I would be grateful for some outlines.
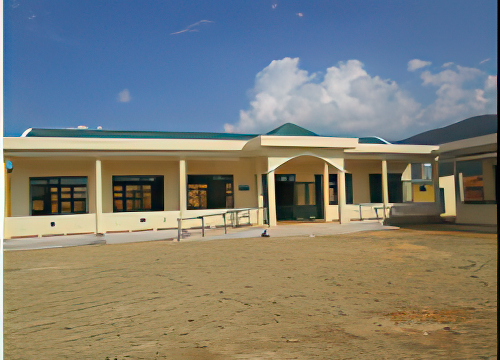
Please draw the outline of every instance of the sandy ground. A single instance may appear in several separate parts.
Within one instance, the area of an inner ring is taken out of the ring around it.
[[[6,359],[300,359],[497,359],[497,252],[496,235],[407,229],[330,236],[217,240],[206,242],[178,242],[163,241],[113,245],[103,245],[41,250],[4,252],[4,296],[4,343]]]

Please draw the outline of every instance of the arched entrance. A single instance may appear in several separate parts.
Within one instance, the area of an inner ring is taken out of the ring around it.
[[[329,189],[329,182],[328,163],[323,159],[313,155],[302,155],[289,159],[282,159],[274,168],[272,172],[275,176],[263,176],[264,193],[268,193],[266,187],[268,181],[274,180],[274,197],[276,216],[277,221],[293,220],[304,221],[309,221],[319,219],[325,219],[325,205],[328,205]],[[268,204],[264,204],[266,208]]]

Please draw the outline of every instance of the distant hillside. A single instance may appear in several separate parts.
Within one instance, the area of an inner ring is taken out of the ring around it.
[[[498,128],[497,119],[497,114],[491,114],[472,117],[447,126],[442,128],[427,131],[413,136],[404,140],[391,142],[395,144],[409,144],[432,145],[437,145],[454,141],[475,137],[496,133]]]

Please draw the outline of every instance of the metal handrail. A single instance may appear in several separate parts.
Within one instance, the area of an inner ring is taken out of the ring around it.
[[[375,214],[378,221],[379,218],[378,213],[379,208],[381,210],[383,210],[383,219],[385,219],[386,215],[386,210],[392,206],[387,206],[383,203],[361,203],[356,205],[360,206],[359,207],[359,211],[360,221],[364,220],[363,219],[362,214],[362,206],[367,206],[372,208],[375,210]],[[380,206],[375,206],[375,205],[379,205]]]
[[[236,214],[235,221],[232,220],[232,226],[235,227],[239,226],[238,219],[238,214],[241,212],[248,212],[248,225],[251,225],[250,211],[253,210],[268,209],[264,207],[257,207],[255,208],[245,208],[232,210],[228,210],[224,212],[219,213],[202,215],[194,217],[184,218],[177,218],[178,224],[178,232],[177,241],[180,241],[181,236],[182,232],[182,220],[189,220],[200,219],[202,223],[201,230],[202,228],[202,237],[206,236],[205,235],[205,217],[216,216],[222,216],[224,220],[224,226],[225,234],[227,234],[227,222],[226,215],[229,214],[231,215]]]

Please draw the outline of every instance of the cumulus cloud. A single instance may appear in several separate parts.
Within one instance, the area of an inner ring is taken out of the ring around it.
[[[409,122],[420,111],[420,105],[404,93],[395,82],[382,79],[378,76],[372,77],[363,69],[363,64],[357,60],[350,60],[328,68],[323,77],[318,73],[311,74],[298,68],[299,59],[284,58],[274,61],[257,75],[254,90],[254,98],[250,104],[250,109],[240,111],[240,120],[236,125],[226,124],[224,129],[228,132],[263,132],[268,131],[288,121],[320,133],[347,134],[380,134],[381,127],[391,133],[396,133],[407,126]]]
[[[454,64],[453,62],[448,62],[446,63],[445,63],[441,66],[444,67],[448,67]]]
[[[119,93],[117,97],[117,101],[120,102],[125,103],[131,101],[131,97],[128,89],[125,89]]]
[[[497,88],[497,76],[495,75],[491,75],[489,76],[488,76],[485,82],[485,88],[486,90],[495,89]]]
[[[224,125],[225,132],[254,133],[264,133],[287,122],[291,122],[320,134],[341,135],[375,135],[393,139],[403,138],[428,129],[446,125],[458,121],[467,117],[496,111],[496,76],[489,76],[477,69],[457,66],[455,71],[448,69],[435,73],[424,71],[420,76],[423,86],[436,92],[436,101],[426,106],[421,105],[408,93],[399,87],[396,82],[368,74],[359,60],[349,60],[328,68],[325,73],[311,73],[300,68],[298,58],[285,58],[280,60],[275,60],[257,74],[249,106],[246,110],[241,110],[238,123]]]
[[[197,22],[188,26],[184,29],[176,32],[171,33],[170,35],[175,35],[180,34],[186,32],[196,32],[200,31],[196,28],[198,27],[202,24],[213,23],[213,21],[207,20],[201,20]]]
[[[414,71],[420,68],[422,68],[431,65],[431,62],[429,61],[425,61],[417,59],[413,59],[408,62],[408,71]]]
[[[433,75],[430,71],[425,71],[420,75],[423,81],[422,85],[427,86],[433,86],[437,87],[436,93],[437,97],[435,101],[423,110],[419,117],[424,123],[443,123],[452,119],[455,121],[471,116],[491,112],[496,112],[496,88],[491,90],[491,85],[493,77],[487,77],[480,69],[464,67],[457,65],[455,70],[447,69]],[[473,85],[482,78],[486,78],[484,85],[481,89]]]

